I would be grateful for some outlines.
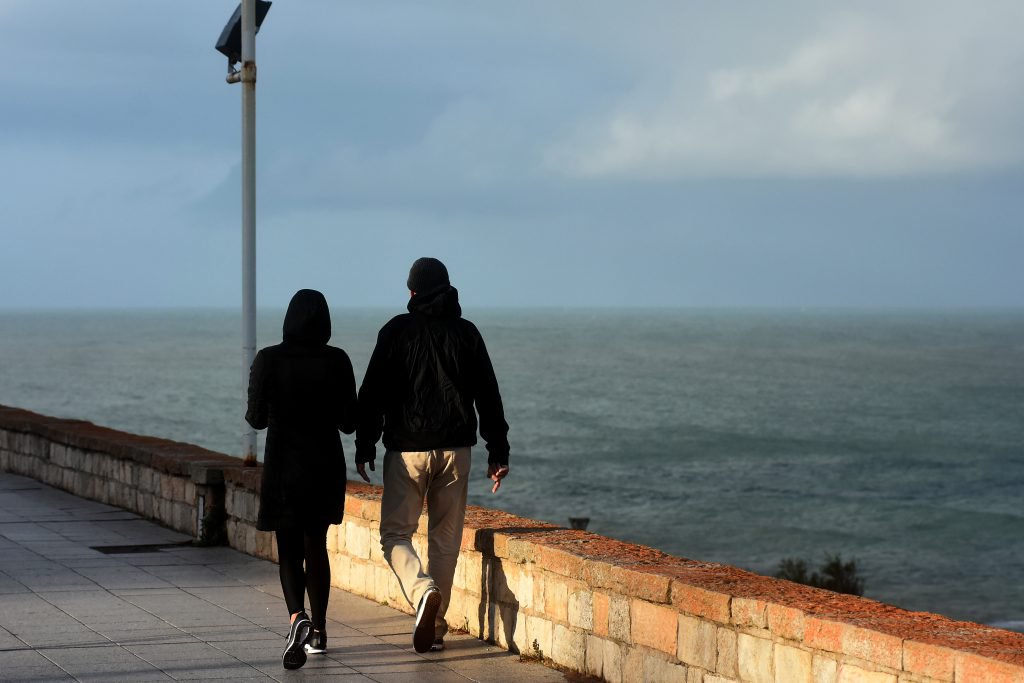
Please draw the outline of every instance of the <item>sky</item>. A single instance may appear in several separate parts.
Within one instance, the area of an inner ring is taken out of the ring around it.
[[[299,287],[320,288],[333,306],[402,306],[409,264],[425,254],[445,260],[465,306],[1020,307],[1024,287],[1024,40],[1024,4],[1017,0],[865,0],[856,3],[780,0],[770,3],[578,0],[514,2],[275,0],[257,39],[258,305],[281,307]],[[226,59],[212,48],[236,1],[186,0],[162,5],[134,0],[0,0],[0,309],[238,306],[241,298],[240,213],[240,86],[225,84]]]

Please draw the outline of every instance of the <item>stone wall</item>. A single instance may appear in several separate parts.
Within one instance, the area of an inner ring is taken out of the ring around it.
[[[53,418],[14,408],[0,406],[0,470],[25,475],[83,497],[127,509],[179,531],[195,536],[199,533],[199,506],[207,508],[223,504],[222,469],[241,465],[238,459],[187,444],[121,432],[82,421]]]
[[[582,531],[570,530],[490,509],[470,507],[448,617],[450,625],[530,657],[536,657],[610,681],[676,681],[692,683],[1024,683],[1024,634],[908,611],[863,598],[841,595],[749,573],[729,566],[688,560]],[[57,420],[14,409],[0,408],[0,468],[38,478],[83,496],[122,506],[194,534],[198,495],[223,499],[228,543],[245,552],[275,561],[273,535],[255,530],[260,468],[241,468],[237,459],[182,444],[121,433],[81,422]],[[333,585],[411,613],[379,546],[380,488],[349,481],[345,520],[328,531]],[[425,517],[413,542],[425,556]]]

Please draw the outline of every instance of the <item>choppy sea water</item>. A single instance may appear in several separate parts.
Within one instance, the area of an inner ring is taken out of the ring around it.
[[[1024,619],[1024,312],[997,312],[466,310],[488,342],[511,424],[512,472],[498,495],[490,495],[481,456],[470,502],[562,524],[571,516],[590,516],[590,530],[695,559],[720,561],[770,575],[783,557],[803,556],[816,565],[826,551],[856,559],[867,584],[866,596],[914,609],[1022,629]],[[229,454],[240,451],[244,409],[240,322],[237,312],[205,311],[0,312],[0,403],[203,445]],[[360,380],[378,329],[396,311],[335,309],[333,343],[348,350]],[[278,342],[283,311],[261,311],[259,345]]]

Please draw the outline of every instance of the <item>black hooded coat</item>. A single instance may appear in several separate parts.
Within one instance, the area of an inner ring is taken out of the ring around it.
[[[385,449],[397,451],[420,451],[471,446],[477,443],[478,413],[480,434],[486,442],[489,462],[507,466],[509,457],[508,427],[496,378],[484,341],[475,325],[462,317],[456,288],[444,284],[435,290],[417,294],[410,299],[407,313],[395,317],[381,329],[359,393],[360,419],[356,442],[356,463],[364,463],[376,458],[376,442],[383,437]]]
[[[331,333],[330,310],[322,293],[312,290],[300,290],[290,301],[283,327],[283,343],[260,350],[251,366],[246,421],[255,429],[268,428],[264,457],[257,528],[265,531],[308,527],[340,522],[343,516],[346,481],[346,465],[339,432],[353,433],[357,422],[355,379],[350,359],[342,349],[326,345]]]

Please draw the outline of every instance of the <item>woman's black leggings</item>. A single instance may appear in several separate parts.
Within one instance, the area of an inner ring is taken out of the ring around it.
[[[304,610],[305,595],[308,591],[310,605],[310,615],[314,628],[322,630],[325,626],[330,586],[330,569],[326,547],[327,525],[302,529],[288,529],[275,531],[278,548],[280,579],[289,614],[294,614]],[[305,571],[302,563],[305,559]]]

